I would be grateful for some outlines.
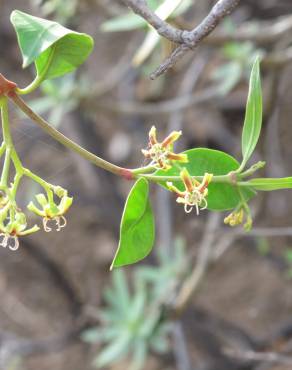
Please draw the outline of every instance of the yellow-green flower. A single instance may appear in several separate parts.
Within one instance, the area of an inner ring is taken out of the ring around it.
[[[61,199],[58,206],[53,200],[49,201],[44,194],[37,194],[36,199],[41,207],[41,208],[36,207],[34,203],[30,202],[27,207],[31,211],[39,216],[43,217],[43,226],[45,231],[48,232],[52,231],[52,228],[48,226],[48,222],[52,220],[56,222],[56,230],[59,231],[66,226],[67,222],[64,215],[68,210],[73,202],[73,198],[67,196],[67,191],[59,187],[54,188],[54,193]]]
[[[39,231],[39,226],[35,225],[27,230],[27,223],[25,214],[16,209],[15,206],[8,202],[0,211],[0,239],[1,237],[0,245],[5,248],[8,246],[10,250],[17,250],[19,246],[19,242],[18,237],[27,235]]]
[[[201,183],[198,181],[192,178],[186,168],[181,171],[180,176],[185,187],[184,192],[175,187],[172,182],[166,182],[169,189],[177,194],[178,196],[176,200],[179,203],[184,204],[184,209],[186,213],[190,213],[195,206],[197,215],[199,215],[199,211],[207,208],[208,204],[207,205],[208,186],[212,179],[213,175],[211,174],[205,173],[204,177]]]
[[[181,136],[182,132],[180,131],[174,131],[169,134],[162,142],[158,142],[156,135],[156,129],[153,125],[149,132],[149,143],[147,149],[142,149],[142,152],[146,158],[152,160],[150,164],[159,169],[163,169],[165,170],[171,168],[170,161],[177,161],[185,163],[189,161],[186,154],[177,154],[172,151],[173,143]]]
[[[246,231],[249,231],[252,227],[252,220],[249,209],[242,205],[238,207],[224,219],[224,223],[227,224],[232,227],[240,225],[245,221],[244,225],[243,226]],[[244,211],[248,210],[247,211],[247,212]]]
[[[240,210],[236,211],[234,211],[227,216],[224,220],[224,223],[229,225],[232,227],[242,224],[244,216],[244,212],[242,208]]]

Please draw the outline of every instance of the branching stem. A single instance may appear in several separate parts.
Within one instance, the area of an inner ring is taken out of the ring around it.
[[[101,158],[88,151],[68,138],[56,129],[40,116],[32,110],[18,94],[14,90],[7,95],[22,112],[38,125],[47,133],[64,146],[74,151],[84,158],[88,160],[98,167],[106,170],[107,171],[130,180],[137,178],[143,177],[146,179],[157,183],[163,181],[179,181],[181,180],[179,176],[156,176],[154,173],[156,168],[151,165],[134,169],[128,169],[120,167]],[[239,174],[235,173],[235,181],[234,178],[234,173],[213,177],[212,182],[219,183],[229,183],[233,185],[239,180],[241,180],[250,175],[263,166],[263,162],[259,162],[259,164],[254,165],[243,173]],[[203,180],[203,176],[193,176],[196,180],[201,181]],[[32,178],[31,174],[26,173],[26,175]],[[150,174],[149,172],[154,172]]]

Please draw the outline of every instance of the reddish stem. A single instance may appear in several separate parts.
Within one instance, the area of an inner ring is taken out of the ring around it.
[[[120,171],[120,175],[125,179],[127,180],[131,180],[135,179],[135,177],[131,170],[124,168],[123,167]]]
[[[11,91],[15,89],[17,87],[16,83],[12,82],[13,81],[7,80],[0,72],[0,96],[6,94]]]

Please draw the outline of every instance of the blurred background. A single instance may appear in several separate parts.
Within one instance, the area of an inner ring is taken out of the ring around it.
[[[149,257],[141,263],[112,272],[109,267],[118,244],[119,224],[124,203],[131,184],[97,168],[61,146],[12,108],[12,131],[16,146],[25,165],[52,183],[67,188],[74,197],[74,203],[67,216],[68,226],[60,233],[40,233],[21,239],[21,247],[17,253],[1,248],[0,281],[0,370],[87,370],[92,369],[244,370],[292,369],[292,194],[288,191],[261,194],[251,202],[255,228],[249,233],[223,226],[224,214],[204,212],[198,217],[194,214],[186,215],[165,190],[153,187],[151,197],[156,216],[157,235],[154,249]],[[26,98],[28,104],[66,135],[91,151],[121,166],[136,167],[144,164],[141,149],[147,146],[149,128],[155,123],[161,139],[170,131],[182,129],[184,134],[177,150],[203,146],[226,151],[240,159],[240,140],[251,65],[256,55],[262,55],[262,78],[264,98],[264,120],[261,138],[254,160],[267,160],[264,176],[288,176],[292,174],[291,150],[292,132],[292,0],[245,0],[195,51],[190,53],[166,75],[151,82],[149,75],[175,46],[157,36],[118,0],[0,0],[0,72],[24,88],[34,77],[33,69],[23,71],[15,34],[9,19],[12,10],[18,9],[33,15],[57,21],[70,28],[91,34],[95,41],[95,50],[87,62],[76,73],[43,84],[41,90]],[[168,21],[183,29],[191,29],[206,16],[214,2],[207,0],[185,0]],[[178,320],[171,320],[168,309],[188,286],[192,286],[192,294]],[[27,181],[22,187],[19,202],[23,207],[39,189]],[[155,10],[163,1],[151,0],[148,4]]]

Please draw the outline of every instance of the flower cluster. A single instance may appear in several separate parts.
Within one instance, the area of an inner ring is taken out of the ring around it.
[[[244,225],[243,225],[245,230],[247,231],[251,229],[252,225],[252,220],[249,209],[246,210],[247,211],[246,213],[244,208],[249,206],[245,205],[239,205],[237,208],[224,219],[224,223],[232,227],[240,225],[245,221]]]
[[[156,131],[155,125],[151,127],[149,134],[149,143],[147,149],[142,149],[142,152],[147,159],[151,159],[150,165],[158,169],[162,169],[166,170],[171,168],[171,161],[176,161],[184,163],[188,162],[187,155],[185,154],[177,154],[173,152],[173,143],[181,136],[182,132],[180,131],[174,131],[169,134],[162,142],[157,142]]]
[[[169,189],[177,194],[178,196],[176,200],[179,203],[184,204],[184,209],[186,213],[190,213],[195,206],[197,215],[199,215],[199,211],[207,208],[208,204],[207,205],[208,186],[212,179],[213,175],[206,173],[201,183],[190,176],[190,174],[185,167],[180,174],[181,179],[184,185],[185,189],[184,191],[179,190],[178,188],[174,186],[172,182],[166,182]]]
[[[14,251],[18,249],[19,245],[19,237],[34,233],[40,230],[39,226],[35,225],[29,229],[27,226],[27,221],[26,216],[18,206],[14,200],[12,200],[8,190],[7,194],[0,194],[0,246],[4,247]],[[27,207],[27,208],[43,218],[43,226],[45,231],[48,232],[53,229],[47,225],[50,220],[54,221],[56,225],[56,230],[59,231],[66,226],[66,220],[64,215],[71,205],[73,200],[73,198],[67,196],[67,191],[60,187],[52,187],[51,193],[47,194],[48,200],[44,194],[36,194],[36,198],[41,207],[41,208],[36,207],[31,201]],[[54,195],[60,199],[58,204],[55,203],[54,199]]]

